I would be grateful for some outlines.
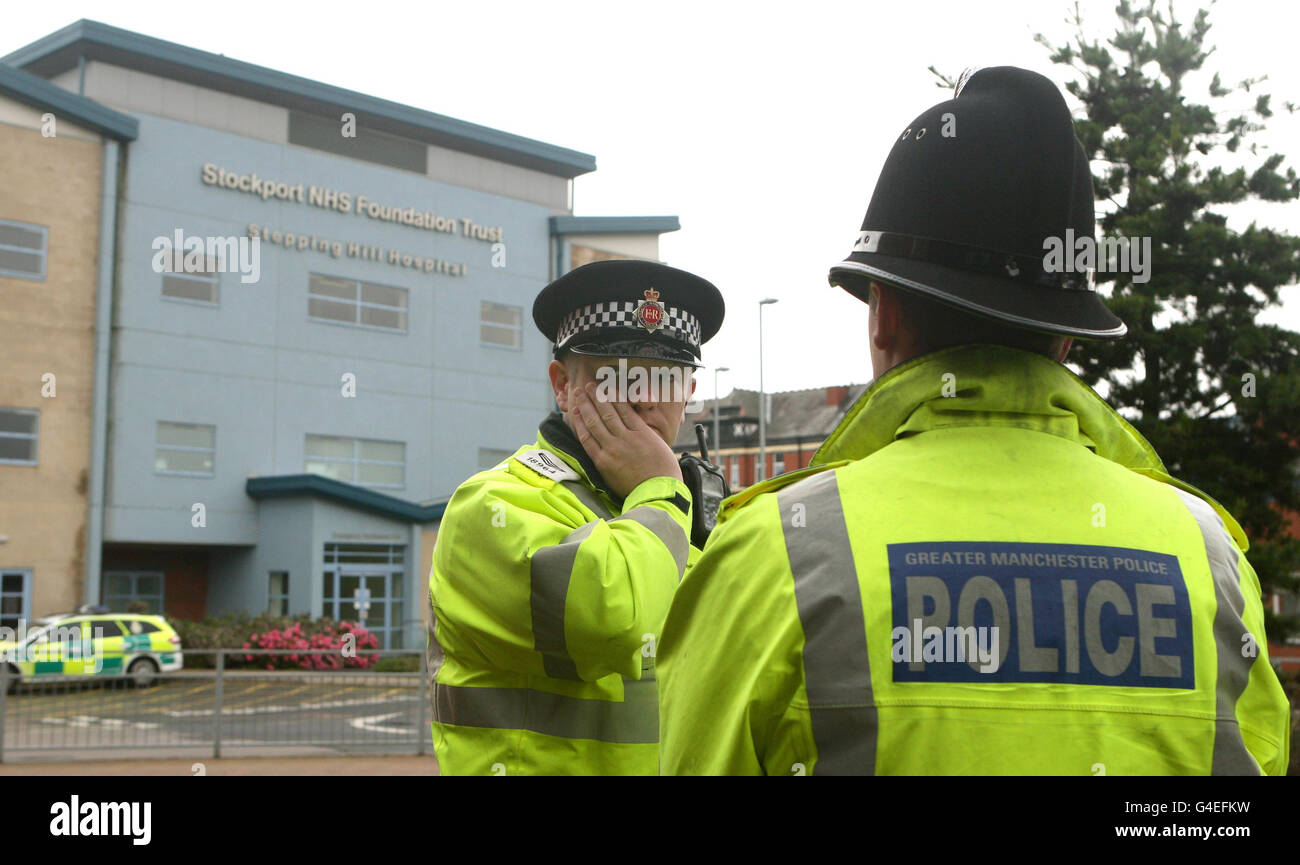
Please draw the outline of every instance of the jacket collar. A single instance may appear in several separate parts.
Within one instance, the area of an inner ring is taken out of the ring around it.
[[[981,344],[957,346],[926,354],[890,369],[867,389],[814,455],[811,465],[865,458],[897,439],[935,429],[969,426],[995,426],[1033,430],[1073,441],[1133,471],[1192,492],[1212,505],[1243,550],[1247,548],[1245,535],[1230,514],[1206,494],[1170,476],[1157,453],[1147,440],[1085,383],[1063,365],[1038,354],[1007,347]]]
[[[556,410],[546,417],[539,427],[538,446],[554,452],[583,477],[587,484],[605,495],[621,509],[622,499],[611,492],[608,485],[579,441],[565,422],[561,413]]]

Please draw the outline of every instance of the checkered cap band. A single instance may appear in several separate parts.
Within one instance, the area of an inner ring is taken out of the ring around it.
[[[637,301],[610,301],[585,306],[567,315],[561,322],[556,338],[556,346],[563,346],[570,338],[579,333],[611,327],[636,328],[645,330],[636,319]],[[697,348],[700,344],[701,328],[699,320],[693,315],[683,309],[660,303],[665,312],[663,327],[655,330],[654,335],[663,334]]]

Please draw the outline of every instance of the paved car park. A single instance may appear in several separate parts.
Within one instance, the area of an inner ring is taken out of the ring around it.
[[[120,748],[155,755],[180,749],[187,753],[211,755],[219,735],[222,754],[303,747],[313,753],[417,752],[422,737],[429,738],[427,707],[423,707],[418,674],[250,672],[228,672],[221,679],[219,730],[217,722],[218,689],[215,672],[186,671],[164,675],[150,688],[130,688],[124,679],[86,681],[67,676],[55,684],[20,685],[4,702],[3,757],[7,763],[43,753],[68,752],[109,757]]]

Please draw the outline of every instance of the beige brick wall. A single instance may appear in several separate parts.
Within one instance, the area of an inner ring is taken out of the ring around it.
[[[38,466],[0,465],[0,535],[9,539],[0,545],[0,567],[31,568],[33,577],[31,613],[36,616],[74,608],[82,599],[89,460],[91,443],[96,269],[100,210],[102,144],[70,136],[43,138],[39,130],[0,121],[0,218],[41,225],[48,229],[47,275],[44,282],[0,276],[0,406],[39,409]],[[43,374],[54,373],[56,392],[52,398],[42,396]]]

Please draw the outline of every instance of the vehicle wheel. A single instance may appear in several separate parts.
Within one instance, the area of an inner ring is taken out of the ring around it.
[[[9,664],[8,669],[9,674],[6,680],[6,694],[12,694],[14,690],[19,682],[20,672],[15,666]]]
[[[132,662],[128,669],[128,675],[133,686],[137,688],[147,688],[155,684],[159,673],[159,665],[150,658],[139,658]]]

